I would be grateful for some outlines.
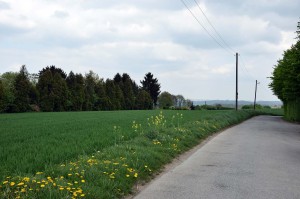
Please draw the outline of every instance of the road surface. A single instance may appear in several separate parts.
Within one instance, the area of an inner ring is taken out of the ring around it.
[[[300,199],[300,125],[292,124],[283,121],[280,117],[262,116],[258,116],[232,128],[226,130],[215,137],[189,157],[189,158],[179,165],[153,181],[134,198],[137,199],[196,199],[200,198],[207,199],[271,199]]]

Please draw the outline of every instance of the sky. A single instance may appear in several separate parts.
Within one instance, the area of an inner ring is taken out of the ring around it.
[[[108,1],[90,0],[0,0],[0,74],[9,71],[17,72],[22,65],[26,65],[29,73],[38,73],[42,68],[52,65],[63,69],[67,74],[71,71],[84,74],[92,70],[104,79],[113,78],[116,73],[128,73],[138,84],[147,72],[152,72],[161,85],[161,91],[167,91],[175,95],[180,94],[189,99],[196,100],[235,100],[235,75],[236,60],[235,53],[239,52],[239,100],[254,100],[255,80],[259,81],[257,96],[257,100],[279,100],[272,93],[268,86],[274,66],[281,57],[283,52],[295,42],[297,23],[300,19],[299,11],[300,5],[300,0],[229,0],[150,0],[124,0],[120,1],[112,0]],[[186,8],[183,1],[194,15]],[[200,7],[205,14],[201,12]]]

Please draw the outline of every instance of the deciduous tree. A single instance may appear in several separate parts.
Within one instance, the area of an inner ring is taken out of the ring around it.
[[[168,109],[175,104],[173,104],[173,99],[171,94],[167,92],[162,92],[159,96],[158,100],[159,106],[159,107],[164,109]]]
[[[284,52],[282,60],[280,59],[274,69],[273,73],[271,77],[272,81],[270,87],[275,95],[277,95],[279,99],[283,101],[285,110],[285,117],[291,120],[295,120],[300,121],[300,39],[299,35],[300,27],[298,22],[298,32],[297,30],[298,38],[297,43],[289,49]]]
[[[15,112],[16,109],[14,104],[15,98],[15,91],[14,84],[16,77],[18,74],[19,73],[11,72],[7,72],[3,74],[2,73],[1,78],[3,87],[4,95],[3,100],[2,104],[3,102],[2,108],[3,106],[3,112]]]

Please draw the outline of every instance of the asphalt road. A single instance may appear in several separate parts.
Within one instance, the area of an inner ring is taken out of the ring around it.
[[[211,199],[273,199],[300,199],[300,125],[292,124],[285,122],[280,117],[260,116],[251,119],[239,125],[225,131],[215,137],[192,155],[185,161],[179,165],[153,181],[134,198],[136,199],[196,199],[200,198]]]

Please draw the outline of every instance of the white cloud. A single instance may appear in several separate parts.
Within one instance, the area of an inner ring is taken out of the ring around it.
[[[128,72],[138,83],[146,72],[151,72],[158,77],[163,89],[175,94],[180,93],[189,98],[214,99],[234,99],[235,57],[222,49],[213,41],[179,1],[166,0],[162,1],[156,0],[105,1],[55,0],[51,1],[45,0],[27,2],[18,0],[0,1],[0,52],[2,56],[0,63],[0,73],[12,70],[16,71],[23,64],[27,64],[29,72],[37,72],[47,65],[55,65],[64,69],[67,73],[71,70],[83,73],[93,70],[103,78],[112,78],[116,72]],[[229,1],[206,0],[199,3],[207,16],[230,46],[241,54],[240,82],[241,88],[240,99],[252,99],[253,93],[247,91],[252,89],[254,79],[259,79],[266,88],[269,81],[266,77],[270,76],[273,66],[280,57],[283,51],[288,48],[294,42],[296,23],[299,19],[297,9],[300,5],[298,1],[288,0],[288,2],[259,0],[259,2],[249,1]],[[211,30],[197,6],[190,1],[190,7],[207,29]],[[261,93],[264,99],[276,99],[267,88]]]

